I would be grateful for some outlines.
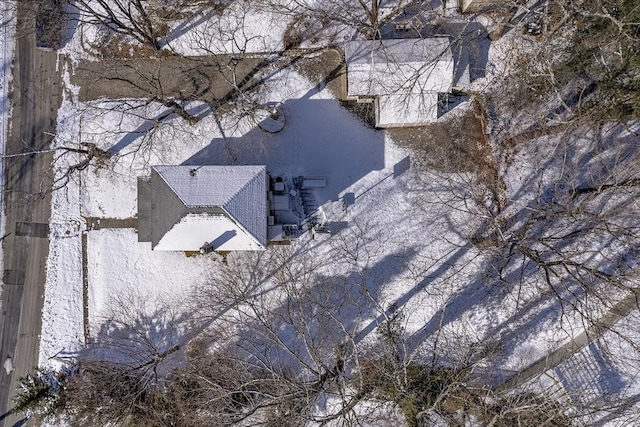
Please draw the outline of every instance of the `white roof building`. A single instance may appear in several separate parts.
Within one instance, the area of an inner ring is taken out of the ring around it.
[[[467,13],[483,11],[481,10],[490,6],[496,6],[507,3],[507,0],[459,0],[460,9],[462,13]]]
[[[196,251],[208,245],[216,251],[261,250],[267,246],[267,178],[265,166],[152,166],[150,179],[138,179],[138,241],[151,241],[153,250]]]
[[[376,126],[381,127],[417,126],[437,121],[437,109],[438,93],[446,93],[451,91],[453,84],[454,62],[448,37],[436,37],[424,39],[398,39],[353,41],[345,43],[345,54],[347,69],[347,93],[349,97],[375,97],[376,107]]]

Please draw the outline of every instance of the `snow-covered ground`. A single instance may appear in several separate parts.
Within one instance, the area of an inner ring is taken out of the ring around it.
[[[11,107],[8,95],[12,78],[11,70],[12,66],[15,44],[15,3],[12,1],[7,1],[2,3],[2,20],[0,23],[0,157],[6,153],[6,144],[9,128],[9,121],[11,114]],[[4,195],[4,160],[0,160],[0,237],[5,236]],[[2,245],[0,243],[0,271],[3,271]],[[0,284],[2,280],[0,277]],[[2,288],[0,285],[0,292]]]
[[[410,161],[410,153],[400,148],[383,132],[370,129],[344,110],[332,96],[294,71],[284,70],[271,77],[263,101],[280,100],[286,117],[286,128],[278,134],[264,133],[247,120],[237,127],[234,134],[222,137],[212,115],[192,126],[175,117],[169,126],[160,127],[151,135],[135,137],[122,131],[144,128],[145,121],[140,116],[113,111],[109,102],[80,103],[66,98],[58,115],[58,140],[92,142],[105,151],[117,147],[118,155],[102,166],[88,168],[53,196],[52,231],[40,362],[45,363],[53,355],[77,350],[82,344],[82,287],[81,234],[87,233],[90,329],[98,328],[109,307],[109,297],[133,286],[144,295],[166,295],[181,285],[187,293],[189,287],[204,279],[210,259],[151,253],[149,243],[138,243],[133,230],[84,231],[82,216],[128,218],[136,215],[136,179],[148,175],[151,164],[264,164],[273,176],[320,175],[328,177],[326,188],[316,190],[315,198],[330,221],[365,225],[378,247],[372,263],[378,262],[381,276],[380,305],[385,306],[395,302],[410,312],[407,331],[417,343],[430,333],[430,319],[464,285],[471,274],[462,273],[449,280],[448,271],[471,271],[478,254],[474,248],[465,246],[464,237],[450,225],[465,222],[454,213],[415,209],[421,201],[413,195],[413,172],[394,173],[402,162]],[[178,28],[169,42],[172,48],[186,54],[233,51],[232,46],[200,46],[199,40],[211,40],[199,33],[208,29],[236,38],[243,47],[249,41],[247,51],[267,51],[279,49],[286,21],[248,10],[242,14],[228,12],[221,17],[211,16],[188,28]],[[468,309],[459,316],[450,316],[451,328],[475,328],[482,337],[492,310],[477,304],[465,305]],[[78,31],[65,49],[72,54],[79,52],[89,31]],[[423,273],[419,276],[392,270],[398,266],[386,259],[406,257],[402,262]],[[343,213],[339,199],[346,193],[355,193],[356,203]],[[538,352],[522,352],[532,357],[543,354],[552,339],[543,334]],[[138,112],[147,117],[156,116],[165,107],[153,104]],[[327,257],[331,245],[317,245],[317,257]],[[63,301],[67,309],[63,315],[53,314]],[[231,16],[242,16],[242,25],[229,21]],[[78,161],[72,153],[64,158],[71,163]],[[429,190],[437,194],[439,185],[435,181]],[[181,272],[193,272],[187,279]]]
[[[79,179],[72,180],[62,191],[54,193],[53,202],[51,255],[49,259],[47,293],[41,352],[41,363],[62,350],[77,349],[82,342],[78,322],[82,318],[81,295],[81,233],[87,232],[89,288],[89,311],[93,327],[105,313],[110,296],[134,284],[137,290],[148,295],[170,293],[182,285],[186,293],[191,285],[205,279],[206,267],[212,260],[205,257],[185,257],[182,253],[152,253],[149,243],[138,243],[134,230],[115,230],[85,231],[79,224],[83,216],[126,218],[136,214],[136,177],[148,175],[150,164],[222,164],[234,162],[242,164],[266,164],[269,172],[275,175],[322,175],[327,177],[327,187],[316,191],[316,200],[325,208],[328,221],[356,221],[369,224],[384,244],[380,253],[381,259],[405,247],[429,253],[448,252],[415,232],[429,222],[439,229],[438,218],[426,219],[413,215],[411,198],[406,192],[411,173],[394,178],[394,167],[409,155],[380,132],[369,129],[348,113],[324,91],[318,92],[314,85],[295,72],[285,70],[279,78],[289,97],[282,103],[288,123],[282,133],[272,134],[253,129],[225,139],[217,135],[213,118],[205,118],[195,128],[178,121],[154,134],[152,151],[145,145],[148,141],[136,140],[122,150],[125,154],[103,167],[87,169]],[[82,125],[83,139],[107,149],[118,144],[119,136],[115,133],[121,116],[117,112],[104,113],[99,102],[92,106],[71,103],[66,99],[58,115],[58,139],[72,141]],[[48,316],[63,295],[69,296],[67,316]],[[357,202],[345,213],[338,199],[346,192],[355,192]],[[416,283],[402,279],[403,285],[390,287],[389,300]],[[451,235],[448,240],[461,244],[459,239]],[[194,276],[185,277],[183,272],[192,272]],[[127,123],[135,128],[141,123]]]
[[[81,235],[87,233],[90,326],[93,330],[108,313],[109,297],[133,286],[144,295],[168,295],[177,289],[187,294],[189,288],[205,280],[207,268],[217,268],[215,259],[151,252],[149,243],[138,243],[134,230],[84,230],[82,216],[129,218],[136,214],[136,178],[147,175],[151,164],[266,164],[269,172],[275,175],[322,175],[327,177],[327,187],[316,192],[316,198],[329,221],[365,226],[370,240],[376,241],[376,252],[371,261],[380,277],[380,305],[385,306],[395,303],[407,312],[407,332],[417,346],[439,327],[471,332],[480,340],[496,325],[510,321],[513,300],[500,297],[495,307],[490,301],[497,296],[481,285],[465,288],[482,264],[482,258],[474,247],[465,244],[464,214],[436,209],[421,209],[423,193],[437,195],[442,187],[436,180],[427,185],[416,181],[412,169],[400,175],[393,171],[412,154],[397,146],[384,132],[370,129],[346,111],[325,90],[321,90],[294,71],[286,70],[273,77],[278,83],[271,95],[281,100],[288,121],[282,133],[270,134],[246,124],[236,134],[222,139],[211,116],[192,127],[177,118],[168,126],[158,129],[151,139],[135,138],[121,150],[121,157],[110,159],[104,166],[88,168],[53,196],[52,234],[40,361],[44,364],[52,355],[77,350],[82,344],[82,290]],[[58,115],[58,138],[62,141],[75,141],[82,127],[83,141],[95,143],[104,150],[121,145],[120,126],[136,130],[145,120],[128,114],[123,126],[121,113],[104,110],[104,102],[83,104],[66,99]],[[553,327],[556,318],[552,316],[534,327],[525,342],[517,343],[504,368],[515,369],[542,356],[559,342],[567,339],[566,332]],[[356,203],[344,213],[340,199],[347,192],[355,193]],[[331,244],[320,245],[312,249],[320,259],[330,256]],[[398,264],[388,259],[398,258],[408,271],[396,271]],[[62,316],[56,309],[61,303],[68,307]],[[75,155],[68,155],[67,161],[77,162]],[[334,265],[326,273],[336,274]]]
[[[486,285],[492,266],[485,253],[468,243],[473,222],[458,200],[450,200],[449,181],[457,178],[440,174],[426,181],[412,163],[412,153],[392,140],[387,133],[366,127],[328,92],[290,68],[272,75],[260,102],[281,101],[287,124],[281,132],[273,134],[260,130],[252,121],[244,120],[224,137],[211,114],[192,126],[178,117],[146,134],[133,132],[150,126],[145,117],[156,117],[166,108],[158,104],[140,105],[131,112],[116,111],[108,100],[83,103],[76,99],[78,91],[65,79],[68,91],[58,114],[58,144],[81,140],[116,154],[73,175],[66,186],[53,194],[50,255],[48,260],[40,359],[40,365],[58,364],[56,356],[72,355],[84,346],[83,279],[88,285],[88,324],[91,335],[101,329],[115,301],[127,295],[143,295],[152,311],[156,302],[180,308],[192,289],[208,280],[210,271],[224,267],[217,255],[195,256],[151,251],[150,243],[139,243],[134,228],[87,230],[84,217],[128,219],[137,213],[137,178],[148,175],[150,164],[264,164],[273,176],[321,175],[327,178],[327,187],[315,190],[315,197],[328,222],[347,224],[346,235],[366,240],[368,269],[376,287],[376,299],[381,307],[395,306],[404,310],[409,347],[417,353],[432,342],[432,334],[441,330],[470,344],[500,338],[508,347],[501,361],[504,371],[516,371],[544,356],[582,329],[581,319],[563,315],[560,328],[557,302],[551,297],[538,297],[535,286],[516,290]],[[176,27],[167,42],[172,49],[185,54],[236,51],[227,41],[202,47],[203,31],[216,31],[229,37],[242,36],[238,42],[249,51],[279,50],[287,21],[249,11],[241,19],[249,32],[228,16],[207,16],[190,26]],[[351,273],[345,264],[328,263],[335,256],[332,238],[319,234],[313,242],[305,235],[296,244],[321,262],[320,274],[338,275]],[[511,34],[490,46],[486,77],[475,80],[473,89],[481,90],[503,75],[508,57],[514,53]],[[91,35],[90,30],[77,31],[65,49],[74,62],[87,56],[81,39]],[[508,181],[509,196],[525,192],[519,185],[528,168],[513,168]],[[360,320],[363,333],[371,335],[380,320],[374,312]],[[55,165],[59,173],[80,159],[78,154],[68,153]],[[354,192],[356,203],[344,210],[341,197]],[[83,235],[86,239],[86,273],[82,261]],[[525,156],[517,161],[528,166]]]
[[[640,326],[640,311],[636,308],[600,337],[540,377],[523,386],[549,390],[551,394],[559,400],[571,400],[575,408],[584,409],[586,414],[581,420],[586,425],[623,426],[637,425],[637,406],[640,401],[640,349],[638,345]]]

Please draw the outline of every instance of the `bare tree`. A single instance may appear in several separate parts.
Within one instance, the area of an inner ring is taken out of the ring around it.
[[[159,40],[161,36],[165,35],[155,10],[159,9],[159,4],[137,0],[118,0],[114,1],[98,0],[79,0],[73,3],[80,13],[79,17],[80,21],[99,25],[111,31],[128,36],[140,43],[156,50],[161,48]]]
[[[384,26],[405,14],[411,15],[424,8],[431,10],[431,6],[422,1],[412,0],[404,0],[393,2],[387,2],[383,0],[340,0],[329,2],[318,2],[303,0],[260,0],[259,4],[265,7],[296,18],[293,25],[299,27],[296,31],[303,37],[312,37],[311,29],[317,26],[316,22],[332,22],[349,28],[353,28],[370,39],[380,38],[380,31]]]
[[[71,360],[77,372],[69,377],[63,393],[63,417],[76,425],[88,425],[116,423],[124,425],[139,425],[146,422],[168,384],[177,365],[184,357],[183,347],[188,341],[187,322],[184,316],[178,312],[176,307],[157,302],[152,305],[145,297],[133,291],[125,291],[111,300],[110,308],[98,330],[93,331],[91,341],[88,346]]]
[[[322,264],[309,253],[280,247],[267,252],[229,255],[226,264],[212,274],[210,281],[197,288],[189,311],[162,304],[153,312],[140,295],[125,293],[115,301],[103,324],[93,334],[92,344],[76,358],[77,373],[69,377],[60,402],[68,419],[76,425],[106,424],[203,426],[214,424],[237,425],[256,424],[279,425],[327,424],[360,425],[367,420],[404,420],[410,425],[423,425],[435,419],[458,425],[475,419],[494,426],[537,421],[558,425],[572,425],[565,415],[567,407],[554,401],[538,390],[511,396],[493,393],[481,375],[476,374],[481,359],[491,353],[482,345],[465,345],[443,330],[428,356],[408,346],[405,328],[407,312],[399,306],[384,307],[376,288],[384,284],[375,232],[369,235],[370,225],[362,224],[333,241],[335,257]],[[370,335],[361,333],[372,317],[379,317]],[[338,274],[326,274],[328,266]],[[401,255],[394,262],[403,263]]]
[[[381,279],[376,272],[379,255],[375,236],[365,224],[332,237],[335,257],[330,261],[333,268],[350,272],[332,276],[321,275],[321,266],[309,254],[278,250],[266,256],[229,257],[226,268],[197,290],[198,313],[212,320],[208,333],[217,344],[212,348],[203,343],[198,347],[208,360],[222,356],[227,360],[232,360],[245,382],[244,387],[234,381],[231,389],[226,388],[221,380],[200,389],[209,396],[230,396],[242,389],[242,396],[235,411],[223,413],[228,419],[291,425],[339,422],[345,425],[357,425],[364,420],[385,417],[392,420],[399,412],[410,425],[422,425],[437,416],[453,424],[476,418],[497,425],[507,425],[515,419],[543,420],[560,425],[572,425],[565,413],[567,407],[550,399],[541,391],[511,397],[493,393],[489,385],[476,372],[478,362],[491,353],[481,345],[466,346],[448,339],[446,330],[439,334],[438,351],[426,358],[414,347],[408,345],[404,329],[406,313],[399,307],[384,307],[376,292],[377,281]],[[374,338],[361,333],[366,321],[372,316],[380,316]],[[209,309],[230,303],[234,304],[232,309]],[[323,411],[316,410],[319,401],[328,402]]]
[[[535,37],[525,36],[526,48],[518,55],[513,64],[514,71],[503,81],[501,95],[509,101],[502,103],[496,99],[496,106],[511,105],[512,111],[526,111],[536,118],[538,131],[569,123],[589,124],[595,121],[614,121],[621,122],[638,117],[637,83],[638,77],[635,71],[639,53],[631,47],[638,44],[638,10],[623,0],[606,0],[594,2],[580,2],[562,1],[550,3],[548,9],[538,10],[535,15],[542,17],[549,30]]]

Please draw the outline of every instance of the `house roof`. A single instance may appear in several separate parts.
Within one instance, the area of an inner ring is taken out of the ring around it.
[[[426,92],[418,94],[402,94],[382,95],[378,97],[377,104],[377,126],[382,127],[414,126],[418,126],[422,125],[426,122],[434,122],[438,119],[437,110],[438,95],[434,92]]]
[[[345,53],[347,64],[362,64],[381,63],[416,63],[433,62],[437,60],[452,60],[452,56],[449,53],[448,58],[445,54],[450,44],[448,37],[433,37],[429,38],[392,39],[378,40],[356,40],[345,43]]]
[[[267,239],[266,166],[174,166],[153,166],[149,184],[139,186],[139,222],[144,222],[138,227],[145,230],[145,236],[149,236],[154,249],[163,250],[197,250],[207,243],[211,244],[215,250],[255,250],[265,248]],[[151,202],[140,199],[146,193]],[[139,234],[139,239],[145,237]]]
[[[266,166],[201,166],[165,165],[153,167],[156,171],[187,207],[225,206],[231,203],[235,203],[244,196],[251,195],[252,186],[266,174]]]
[[[387,97],[378,101],[378,126],[384,126],[384,117],[393,117],[393,122],[397,122],[399,105],[402,105],[401,113],[405,116],[404,122],[411,124],[420,124],[434,121],[437,117],[437,111],[435,94],[449,92],[453,86],[454,64],[449,40],[446,36],[422,39],[402,39],[351,41],[345,44],[345,55],[347,66],[348,96],[370,96]]]

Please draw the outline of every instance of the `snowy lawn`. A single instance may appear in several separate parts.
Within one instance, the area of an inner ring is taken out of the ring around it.
[[[109,318],[111,306],[115,299],[140,296],[144,298],[151,307],[155,299],[180,308],[193,286],[203,282],[211,269],[220,268],[220,260],[213,257],[185,257],[183,252],[151,251],[150,243],[139,243],[134,229],[104,229],[89,232],[87,245],[89,281],[89,305],[90,323],[93,328],[99,328],[104,321]]]
[[[504,367],[514,370],[544,354],[568,335],[552,326],[557,320],[552,311],[527,318],[514,322],[517,302],[509,297],[509,291],[485,284],[479,271],[487,267],[477,250],[466,242],[470,230],[465,214],[438,206],[439,192],[447,193],[446,182],[415,180],[420,171],[410,168],[411,153],[396,146],[384,133],[366,127],[327,94],[293,71],[284,71],[273,77],[271,99],[283,99],[282,108],[287,117],[284,131],[272,135],[259,129],[251,122],[242,122],[233,136],[221,137],[211,116],[192,127],[178,118],[148,134],[124,134],[121,130],[145,128],[145,118],[108,109],[112,102],[74,103],[67,100],[59,113],[58,133],[60,141],[84,140],[107,150],[118,147],[118,155],[73,177],[66,188],[54,194],[52,249],[48,267],[48,279],[41,363],[61,351],[77,349],[81,342],[82,284],[80,233],[83,216],[127,218],[136,216],[136,178],[148,174],[150,164],[265,164],[272,175],[321,175],[327,178],[327,188],[317,189],[315,195],[328,221],[349,224],[345,232],[364,239],[372,250],[366,267],[376,283],[380,307],[394,305],[406,312],[406,329],[411,347],[418,353],[441,327],[464,340],[481,342],[498,329],[504,337],[528,337],[524,342],[511,341],[512,355]],[[207,269],[224,268],[209,257],[187,257],[180,253],[156,253],[146,244],[138,243],[134,229],[120,230],[89,230],[87,236],[90,331],[99,329],[108,312],[110,297],[133,288],[151,299],[171,299],[175,291],[187,295],[192,284],[205,281]],[[319,236],[310,253],[319,259],[331,259],[334,247],[326,236]],[[71,310],[63,317],[47,315],[64,299]],[[339,198],[347,192],[354,192],[356,203],[344,211]],[[374,315],[363,326],[363,335],[373,332],[382,318]],[[140,110],[152,116],[164,108],[152,105]],[[341,274],[338,265],[327,266],[327,274]],[[63,158],[72,163],[78,159],[71,155]]]
[[[171,124],[154,132],[151,140],[142,137],[133,140],[106,164],[90,167],[72,179],[64,189],[55,193],[53,223],[61,232],[52,236],[52,256],[48,264],[47,308],[66,294],[81,295],[82,273],[78,226],[69,236],[63,228],[77,223],[81,216],[128,218],[136,214],[136,178],[147,174],[150,164],[266,164],[269,173],[287,175],[322,175],[327,177],[327,188],[317,189],[316,196],[329,221],[362,225],[368,244],[376,247],[373,263],[381,288],[382,305],[396,300],[416,312],[414,328],[419,328],[441,302],[441,298],[430,298],[422,291],[439,277],[426,281],[419,274],[413,275],[403,272],[403,264],[408,263],[421,272],[437,268],[436,261],[445,259],[463,243],[455,231],[447,230],[447,222],[432,213],[416,211],[411,188],[412,170],[405,170],[411,154],[399,148],[381,132],[367,128],[329,96],[295,73],[288,71],[279,76],[279,87],[285,87],[290,97],[282,103],[288,123],[282,132],[273,135],[254,128],[233,137],[222,138],[216,133],[213,119],[204,119],[194,128],[174,118]],[[147,244],[137,244],[135,231],[130,230],[91,230],[87,232],[90,329],[98,328],[110,296],[133,286],[145,295],[166,296],[166,286],[188,290],[191,283],[199,282],[208,268],[220,268],[220,264],[205,257],[186,257],[180,253],[153,253]],[[106,150],[121,143],[120,126],[143,126],[143,119],[103,110],[104,104],[76,105],[66,101],[59,114],[58,134],[61,141],[77,140],[81,126],[83,139]],[[71,326],[62,327],[62,319],[46,317],[43,342],[41,361],[62,350],[77,347],[76,333],[68,344],[58,337],[60,330],[73,331]],[[356,203],[344,212],[339,197],[346,192],[355,192]],[[332,250],[329,244],[314,245],[317,257],[328,257]],[[452,263],[465,260],[468,248],[453,257]],[[67,291],[54,290],[54,283],[67,282]],[[71,312],[81,313],[81,301],[77,300]],[[64,159],[72,163],[77,160],[71,155]],[[122,117],[133,122],[122,125]],[[60,257],[69,260],[66,264],[59,263]],[[283,93],[274,93],[280,99]]]
[[[193,126],[176,116],[161,124],[155,121],[167,108],[155,103],[145,105],[139,100],[77,102],[77,88],[71,87],[58,115],[58,145],[83,141],[112,154],[73,176],[65,187],[53,194],[51,247],[48,263],[40,364],[54,363],[53,356],[74,354],[84,344],[82,235],[86,236],[86,268],[88,328],[92,336],[109,330],[108,319],[123,298],[138,301],[150,317],[158,307],[169,306],[186,314],[194,287],[209,280],[211,272],[227,268],[216,254],[201,256],[151,251],[149,243],[138,243],[135,229],[86,230],[84,217],[134,219],[137,212],[136,178],[148,175],[150,165],[265,165],[272,176],[326,176],[326,187],[315,189],[314,196],[329,223],[341,224],[339,233],[302,237],[292,247],[315,260],[319,276],[355,282],[363,277],[376,305],[373,310],[343,315],[359,327],[358,339],[372,340],[389,307],[402,311],[407,350],[417,359],[427,358],[439,347],[469,349],[480,345],[493,351],[490,370],[510,375],[542,357],[581,331],[584,325],[578,314],[566,311],[535,272],[513,269],[498,281],[497,270],[504,260],[469,243],[480,220],[454,192],[464,193],[472,179],[465,175],[421,170],[413,152],[400,147],[384,132],[369,128],[340,105],[323,85],[316,85],[289,68],[272,74],[258,96],[260,102],[280,102],[286,123],[281,133],[264,133],[253,120],[209,114]],[[173,30],[164,42],[181,53],[234,52],[228,41],[242,34],[240,41],[250,51],[280,50],[286,20],[247,11],[241,23],[252,31],[235,33],[238,17],[210,15]],[[525,212],[536,185],[552,185],[554,164],[535,164],[546,150],[553,151],[554,140],[544,140],[533,154],[523,149],[504,173],[505,195],[513,212]],[[513,45],[514,34],[509,34],[490,47],[486,76],[475,81],[472,88],[479,91],[501,79],[510,56],[523,47]],[[75,60],[86,57],[79,38],[96,36],[88,31],[75,36],[65,49]],[[230,37],[216,45],[201,45],[203,31],[217,31]],[[67,153],[55,164],[59,174],[80,160],[79,155]],[[347,193],[354,193],[356,203],[345,209],[341,199]],[[539,182],[529,178],[548,166]],[[195,103],[186,107],[197,111],[206,107]],[[229,254],[229,260],[242,258],[242,254]],[[265,284],[265,292],[278,293]]]

